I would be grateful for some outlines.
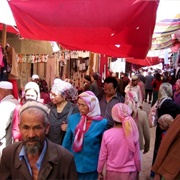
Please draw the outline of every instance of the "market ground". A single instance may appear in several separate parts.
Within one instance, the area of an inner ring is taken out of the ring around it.
[[[142,170],[140,176],[140,180],[145,180],[149,179],[150,172],[152,163],[153,151],[154,147],[155,133],[155,128],[151,128],[150,130],[151,138],[150,145],[150,149],[148,153],[144,154],[143,153],[142,162]],[[147,113],[148,114],[150,110],[151,107],[150,104],[146,103],[143,103],[143,111],[144,109]]]

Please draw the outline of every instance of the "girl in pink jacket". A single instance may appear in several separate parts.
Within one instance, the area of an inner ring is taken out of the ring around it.
[[[136,180],[138,176],[138,171],[139,173],[141,168],[140,165],[140,161],[139,138],[138,129],[134,119],[130,116],[132,112],[130,109],[127,105],[122,103],[117,103],[112,109],[112,116],[115,122],[115,123],[114,127],[104,132],[100,151],[98,164],[98,168],[97,170],[99,174],[98,179],[103,179],[103,170],[105,163],[106,165],[106,175],[104,179],[109,180],[126,180],[124,179],[132,180]]]

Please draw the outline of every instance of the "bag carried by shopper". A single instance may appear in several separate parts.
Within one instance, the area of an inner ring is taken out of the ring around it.
[[[150,129],[151,128],[156,126],[158,121],[157,108],[158,108],[157,105],[157,100],[156,103],[151,107],[148,117]]]

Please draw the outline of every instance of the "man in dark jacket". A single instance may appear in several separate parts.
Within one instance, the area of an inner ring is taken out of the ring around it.
[[[103,92],[98,98],[100,103],[101,115],[108,120],[108,128],[110,128],[114,126],[114,121],[111,114],[112,107],[116,104],[122,102],[120,103],[124,103],[124,98],[118,91],[117,93],[118,83],[115,77],[108,76],[110,77],[106,77],[106,79],[104,81],[104,87]]]
[[[22,107],[20,111],[20,122],[19,127],[22,137],[22,141],[13,144],[5,148],[3,151],[0,164],[0,176],[1,180],[12,179],[42,180],[49,179],[77,179],[77,174],[75,166],[74,159],[71,153],[70,153],[62,147],[53,143],[47,139],[45,137],[48,132],[49,128],[49,124],[47,116],[48,108],[44,105],[38,102],[34,101],[27,101]]]

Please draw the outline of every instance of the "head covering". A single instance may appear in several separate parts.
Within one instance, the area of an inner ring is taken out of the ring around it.
[[[21,108],[19,113],[20,115],[25,111],[28,109],[33,108],[39,109],[40,110],[45,114],[48,116],[49,111],[50,111],[48,107],[42,103],[34,100],[28,100]]]
[[[138,129],[134,119],[131,116],[131,112],[132,112],[129,107],[125,104],[121,103],[117,103],[117,104],[113,106],[112,111],[112,118],[117,122],[121,122],[122,124],[122,128],[124,132],[126,140],[130,150],[133,152],[135,152],[136,148],[136,143],[138,143],[139,137]]]
[[[138,76],[136,75],[134,75],[134,77],[133,75],[131,79],[134,80],[138,80]]]
[[[26,91],[30,89],[34,89],[37,94],[37,100],[40,100],[40,90],[39,85],[35,82],[29,82],[25,85],[25,89],[24,90],[26,94]]]
[[[0,84],[0,88],[10,90],[14,89],[13,88],[13,86],[11,82],[5,81],[1,81]]]
[[[166,98],[167,99],[171,99],[172,95],[173,95],[172,86],[171,84],[166,82],[167,83],[162,83],[159,88],[158,95],[157,106],[160,107]]]
[[[40,79],[35,79],[34,82],[35,82],[39,85],[40,91],[40,92],[44,92],[48,93],[48,86],[47,82],[43,79],[39,78]]]
[[[101,114],[99,104],[99,102],[97,98],[93,92],[89,91],[86,91],[82,93],[77,97],[80,98],[86,103],[89,108],[89,111],[87,115],[81,115],[81,119],[75,130],[75,136],[72,148],[73,148],[74,151],[77,152],[81,151],[84,137],[84,133],[86,129],[86,127],[87,119],[96,120],[100,120],[104,119],[99,115]]]
[[[63,97],[67,99],[75,100],[77,95],[77,89],[73,87],[73,85],[60,79],[57,79],[57,77],[54,81],[54,83],[51,89],[51,91],[57,95],[61,95]]]
[[[33,74],[35,75],[32,75],[32,80],[39,79],[39,76],[37,74]]]
[[[168,128],[174,120],[172,116],[168,114],[165,114],[163,115],[158,119],[158,122],[162,127],[163,125],[163,129],[161,128],[163,130],[169,129]]]
[[[126,93],[125,100],[125,104],[129,106],[129,107],[132,111],[132,116],[137,123],[138,119],[138,111],[137,107],[138,97],[137,93],[133,91],[129,91]]]

